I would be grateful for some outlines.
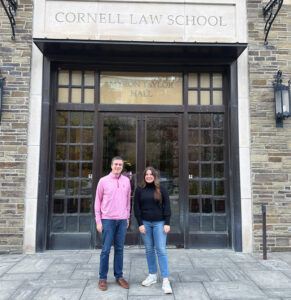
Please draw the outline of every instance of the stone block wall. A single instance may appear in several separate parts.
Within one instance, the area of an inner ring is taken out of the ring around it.
[[[289,78],[291,80],[291,1],[286,0],[272,26],[268,39],[268,45],[264,45],[264,30],[265,22],[263,17],[262,8],[269,1],[247,0],[248,14],[249,60],[250,117],[251,131],[251,165],[253,210],[254,222],[253,226],[254,234],[254,251],[259,251],[262,247],[262,226],[261,203],[267,203],[267,233],[268,249],[272,251],[291,251],[291,118],[284,120],[284,128],[276,128],[275,122],[273,82],[277,71],[281,70],[283,74],[283,83],[287,84]]]
[[[15,19],[16,23],[15,29],[16,33],[16,38],[14,42],[11,38],[12,33],[8,17],[7,17],[1,4],[0,5],[0,78],[5,77],[4,89],[3,108],[0,126],[0,253],[13,252],[22,252],[24,227],[24,210],[25,180],[27,149],[27,137],[28,119],[29,99],[31,54],[32,36],[32,0],[18,0],[18,7]]]

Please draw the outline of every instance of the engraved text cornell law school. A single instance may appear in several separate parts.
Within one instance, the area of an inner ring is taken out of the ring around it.
[[[99,13],[93,13],[75,12],[71,11],[69,12],[59,11],[55,13],[55,20],[59,23],[67,23],[88,24],[92,23],[101,24],[114,24],[118,25],[122,24],[137,25],[166,25],[170,26],[174,25],[187,26],[201,26],[222,27],[227,26],[226,19],[222,16],[208,15],[175,15],[171,14],[167,15],[141,14],[127,14]]]

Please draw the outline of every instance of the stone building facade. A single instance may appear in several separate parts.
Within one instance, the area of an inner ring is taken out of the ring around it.
[[[90,49],[94,49],[91,41],[84,47],[75,40],[91,40],[95,33],[112,55],[105,58],[109,61],[117,60],[114,53],[121,48],[127,60],[130,55],[123,43],[119,44],[118,34],[122,34],[122,38],[130,42],[135,39],[147,45],[151,38],[151,33],[147,28],[149,20],[157,23],[162,22],[163,9],[159,16],[150,20],[145,15],[137,17],[140,12],[139,4],[135,4],[134,12],[131,16],[132,25],[138,21],[145,30],[145,36],[132,30],[129,24],[125,35],[122,31],[122,19],[117,8],[111,7],[115,14],[108,14],[89,15],[95,8],[94,4],[85,3],[86,15],[76,2],[72,6],[74,13],[61,11],[57,1],[37,1],[34,18],[32,0],[19,0],[16,18],[16,41],[11,40],[11,30],[8,18],[0,6],[0,78],[5,77],[3,109],[0,127],[0,252],[33,252],[50,248],[46,244],[50,238],[46,232],[57,224],[49,225],[50,220],[58,216],[51,213],[55,209],[48,199],[53,192],[52,183],[55,179],[52,172],[45,173],[47,169],[54,168],[54,161],[49,151],[54,151],[54,143],[50,144],[50,139],[54,139],[55,115],[53,97],[48,91],[52,86],[56,95],[58,87],[54,80],[61,73],[63,78],[75,76],[74,69],[81,74],[84,83],[86,76],[92,71],[90,65]],[[291,118],[284,121],[284,128],[275,128],[273,81],[278,70],[283,71],[283,79],[286,84],[291,77],[291,0],[285,0],[283,5],[271,29],[268,39],[268,45],[264,45],[264,30],[265,22],[261,11],[266,2],[257,0],[226,0],[218,1],[193,1],[194,6],[203,4],[201,11],[207,11],[206,4],[213,7],[209,10],[214,14],[213,4],[224,17],[233,17],[232,24],[235,29],[229,28],[225,31],[228,36],[224,35],[223,31],[198,35],[198,41],[214,47],[217,41],[224,47],[229,43],[233,48],[235,43],[241,44],[238,57],[227,57],[226,62],[215,61],[231,74],[226,76],[230,86],[238,86],[228,94],[234,93],[236,100],[229,110],[234,110],[234,114],[229,115],[230,120],[237,112],[237,131],[225,130],[230,141],[228,152],[234,156],[227,164],[236,170],[239,180],[229,179],[229,195],[235,203],[235,213],[231,212],[229,218],[233,231],[229,247],[247,252],[260,251],[262,246],[261,203],[267,203],[268,249],[272,251],[289,251],[291,246]],[[175,17],[175,9],[180,9],[179,1],[168,1],[169,7],[176,5],[178,7],[169,9],[168,24],[184,22],[186,26],[207,23],[212,28],[217,25],[228,25],[220,15],[205,17],[186,17],[181,14]],[[161,31],[165,37],[160,34],[159,28],[152,34],[159,44],[168,43],[169,49],[179,49],[173,39],[177,38],[186,43],[183,39],[188,33],[188,41],[195,39],[187,30],[182,37],[178,25],[174,31],[175,38],[168,37],[166,26]],[[74,51],[79,49],[84,55],[78,57],[77,61],[86,62],[89,70],[81,71],[73,63],[75,58],[66,49]],[[91,23],[90,33],[85,31],[80,23],[88,24],[92,20],[96,21],[98,16],[100,24],[99,32]],[[129,44],[136,58],[149,50],[137,50],[136,45]],[[235,19],[235,10],[241,11],[241,19]],[[163,52],[162,47],[153,53],[153,58]],[[208,57],[202,57],[205,61],[204,65],[213,58],[210,53]],[[82,85],[81,90],[89,89],[93,86]],[[143,10],[153,11],[145,3]],[[207,66],[211,74],[217,69]],[[110,44],[112,38],[120,48],[115,48],[114,43]],[[114,22],[120,22],[120,28],[116,29]],[[222,54],[217,50],[213,50],[214,56]],[[71,71],[67,66],[71,62],[74,67]],[[39,49],[31,42],[34,37]],[[175,60],[175,50],[169,55]],[[239,157],[239,163],[235,166],[235,157]],[[229,103],[233,102],[233,96],[229,95]],[[63,91],[68,88],[68,84],[62,86]],[[63,1],[64,11],[68,2]],[[53,44],[56,39],[62,40],[57,44]],[[200,67],[199,75],[206,67]],[[244,46],[247,41],[247,49],[243,51]],[[188,181],[188,175],[181,171]],[[52,176],[46,183],[46,176]],[[165,64],[170,65],[170,61],[165,60]],[[235,140],[234,136],[239,136],[239,141]],[[236,191],[231,191],[233,183]],[[188,52],[181,48],[182,54]],[[85,217],[80,213],[77,218]],[[31,25],[34,19],[34,31]],[[112,36],[105,36],[110,31]],[[102,45],[97,50],[102,52]],[[55,12],[55,20],[51,17]],[[225,53],[230,50],[226,46]],[[100,63],[93,60],[95,65]],[[73,43],[66,48],[69,42]],[[204,52],[209,53],[205,47]],[[47,133],[47,139],[43,137]]]
[[[248,36],[249,66],[250,112],[251,144],[251,161],[253,212],[254,218],[253,230],[254,238],[254,251],[260,250],[262,245],[261,219],[261,203],[267,204],[267,213],[268,249],[274,251],[291,251],[291,118],[284,120],[283,128],[276,128],[274,114],[274,92],[272,86],[278,70],[283,72],[283,82],[286,86],[291,77],[291,1],[283,1],[282,7],[273,24],[268,39],[268,44],[264,45],[264,29],[265,23],[262,13],[263,1],[248,1]]]
[[[29,112],[29,106],[31,55],[32,41],[32,22],[33,8],[32,1],[28,0],[19,0],[16,18],[16,40],[11,39],[12,33],[8,17],[6,15],[2,6],[0,6],[0,78],[5,78],[1,120],[0,127],[0,252],[22,252],[23,248],[24,224],[24,208],[27,152],[27,139]]]

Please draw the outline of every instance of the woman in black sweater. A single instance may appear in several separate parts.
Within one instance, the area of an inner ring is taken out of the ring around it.
[[[152,167],[147,167],[144,172],[141,187],[137,187],[135,193],[134,208],[135,216],[137,220],[140,232],[142,236],[145,246],[147,262],[149,271],[149,275],[147,277],[142,283],[143,286],[149,286],[157,282],[157,268],[156,257],[157,255],[160,270],[163,281],[162,287],[165,293],[172,293],[171,286],[169,280],[168,260],[166,248],[167,233],[170,231],[170,219],[171,213],[169,196],[165,188],[161,187],[157,171]]]

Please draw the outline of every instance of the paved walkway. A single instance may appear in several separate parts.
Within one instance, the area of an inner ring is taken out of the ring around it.
[[[50,299],[68,299],[73,300],[82,299],[93,299],[110,300],[121,299],[135,300],[139,299],[146,300],[169,299],[184,300],[193,299],[198,300],[203,299],[287,299],[291,300],[291,253],[277,253],[269,254],[267,261],[262,260],[259,255],[236,253],[230,250],[220,250],[168,249],[169,257],[173,295],[163,295],[160,282],[150,287],[143,287],[139,284],[147,275],[146,263],[143,249],[127,248],[125,252],[124,265],[124,275],[130,282],[130,290],[123,289],[115,283],[111,266],[108,279],[109,285],[108,291],[104,292],[99,291],[97,287],[97,281],[100,250],[91,251],[51,251],[30,255],[0,255],[0,299],[37,299],[41,300]]]

